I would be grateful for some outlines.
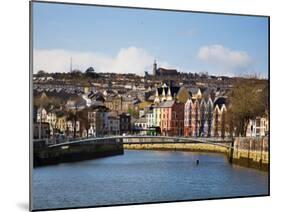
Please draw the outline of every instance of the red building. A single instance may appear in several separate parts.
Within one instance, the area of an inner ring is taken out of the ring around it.
[[[162,134],[162,135],[173,136],[181,136],[183,135],[184,123],[184,104],[176,101],[174,100],[168,100],[170,101],[165,101],[159,104],[159,108],[161,108],[160,117],[160,126]]]

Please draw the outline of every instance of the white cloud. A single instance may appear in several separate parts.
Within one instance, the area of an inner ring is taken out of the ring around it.
[[[38,72],[39,70],[43,70],[47,72],[68,72],[70,69],[70,58],[72,58],[73,64],[73,69],[78,69],[84,71],[91,66],[98,72],[130,73],[135,73],[140,75],[144,75],[144,71],[149,71],[151,70],[154,57],[147,52],[143,49],[135,47],[129,47],[120,49],[116,56],[111,56],[103,54],[96,52],[85,52],[71,51],[59,49],[45,50],[47,49],[34,49],[34,73]]]
[[[199,59],[209,64],[214,65],[221,69],[217,71],[220,71],[229,72],[233,74],[238,74],[242,71],[248,71],[251,67],[253,65],[253,61],[251,57],[249,56],[247,52],[243,51],[241,51],[231,50],[221,45],[211,45],[209,46],[204,46],[199,49],[197,56]]]

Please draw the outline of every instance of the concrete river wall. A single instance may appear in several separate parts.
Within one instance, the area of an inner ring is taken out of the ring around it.
[[[108,156],[124,154],[122,142],[118,142],[114,139],[109,139],[111,140],[107,140],[96,142],[73,143],[60,146],[49,147],[42,145],[34,145],[33,154],[33,163],[35,167],[38,166],[48,165],[61,163],[66,162],[73,162]]]
[[[264,137],[260,138],[236,138],[233,145],[233,149],[231,154],[232,156],[231,161],[232,159],[232,163],[248,167],[260,169],[266,171],[270,170],[269,169],[269,142],[268,137]]]

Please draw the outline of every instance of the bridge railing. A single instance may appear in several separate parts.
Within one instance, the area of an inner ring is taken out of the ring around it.
[[[115,140],[117,142],[122,140],[125,144],[132,143],[183,143],[210,143],[214,144],[225,143],[231,143],[232,139],[213,138],[215,137],[210,138],[188,137],[167,136],[163,136],[133,135],[127,135],[123,136],[123,135],[118,136],[113,136],[93,137],[83,139],[79,139],[71,141],[64,142],[56,144],[50,145],[50,147],[61,146],[68,144],[91,143],[94,144],[99,142],[103,142]],[[158,139],[161,141],[144,141],[144,139]],[[133,139],[142,139],[142,141],[135,142],[131,140]],[[131,141],[129,142],[130,139]]]

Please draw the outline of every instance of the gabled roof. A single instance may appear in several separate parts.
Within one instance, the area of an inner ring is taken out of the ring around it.
[[[170,88],[171,92],[171,96],[173,97],[178,94],[178,93],[180,89],[180,87],[178,86],[170,86],[172,87],[168,87],[162,88],[163,87],[157,88],[159,96],[160,94],[161,96],[164,88],[165,95],[169,94],[168,93],[168,89]]]
[[[92,100],[99,101],[100,101],[104,102],[105,100],[103,96],[100,92],[96,92],[98,93],[92,93],[87,96]]]
[[[79,96],[76,94],[70,93],[63,90],[62,90],[59,92],[52,91],[54,92],[47,91],[39,92],[35,90],[34,91],[34,96],[39,96],[46,95],[48,97],[56,97],[66,101],[67,100],[70,98],[75,97]]]
[[[191,87],[189,88],[188,89],[188,90],[191,96],[197,94],[199,88],[195,87]]]
[[[206,88],[203,93],[203,97],[205,100],[206,101],[210,100],[209,99],[210,97],[213,101],[215,97],[215,93],[214,89],[210,88]]]

